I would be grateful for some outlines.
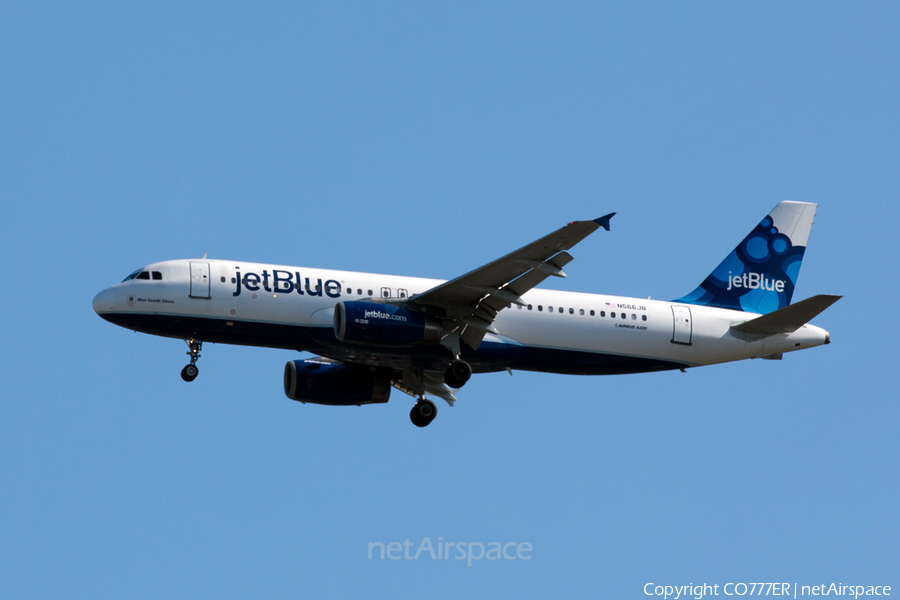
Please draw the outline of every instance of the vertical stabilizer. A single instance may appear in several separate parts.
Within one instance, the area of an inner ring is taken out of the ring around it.
[[[789,201],[783,201],[776,206],[699,286],[690,294],[675,301],[682,303],[716,307],[765,314],[788,306],[791,301],[816,210],[817,204]]]

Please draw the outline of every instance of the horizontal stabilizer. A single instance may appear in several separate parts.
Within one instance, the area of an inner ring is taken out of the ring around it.
[[[818,295],[731,327],[733,330],[749,334],[762,335],[771,335],[794,332],[839,300],[843,296],[829,295]]]

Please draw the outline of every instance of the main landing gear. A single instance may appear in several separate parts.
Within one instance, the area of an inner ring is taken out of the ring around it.
[[[470,378],[472,374],[472,369],[470,365],[464,361],[460,360],[454,360],[446,370],[444,376],[445,383],[450,387],[456,389],[463,387]]]
[[[190,363],[183,368],[181,372],[181,376],[184,381],[189,382],[193,381],[197,376],[199,371],[196,365],[197,360],[200,358],[200,352],[202,348],[202,340],[195,340],[193,339],[185,340],[189,347],[189,351],[187,353],[190,357]]]
[[[461,360],[457,357],[450,364],[441,378],[440,372],[411,369],[404,370],[404,379],[398,383],[394,381],[395,386],[418,399],[410,412],[410,420],[416,426],[421,428],[429,425],[437,415],[437,408],[433,402],[425,398],[425,393],[429,392],[446,400],[452,405],[456,400],[450,388],[458,389],[465,385],[472,375],[472,367],[466,362]]]
[[[413,407],[410,413],[410,418],[413,424],[419,427],[425,427],[430,424],[437,414],[437,409],[434,403],[422,397],[421,397]]]

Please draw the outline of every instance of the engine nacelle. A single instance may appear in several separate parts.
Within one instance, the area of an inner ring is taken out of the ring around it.
[[[334,315],[334,332],[338,340],[351,343],[385,346],[408,346],[420,344],[436,344],[440,342],[442,331],[442,324],[438,319],[395,305],[362,301],[347,301],[336,304]]]
[[[391,391],[390,375],[380,372],[374,372],[361,368],[352,368],[340,363],[326,363],[307,360],[287,361],[284,373],[284,389],[287,397],[297,401],[328,405],[358,405],[388,402]]]

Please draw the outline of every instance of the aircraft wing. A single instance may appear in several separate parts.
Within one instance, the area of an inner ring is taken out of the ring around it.
[[[525,305],[520,296],[536,286],[549,276],[566,277],[561,268],[574,259],[567,251],[596,230],[602,227],[608,231],[610,219],[617,213],[611,213],[595,220],[575,221],[511,253],[466,274],[410,298],[408,303],[427,313],[441,317],[451,322],[450,332],[445,329],[444,343],[458,354],[459,339],[476,350],[486,333],[498,333],[492,324],[498,312],[512,303]]]

